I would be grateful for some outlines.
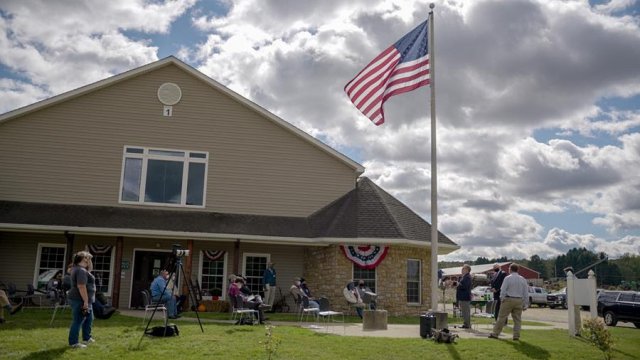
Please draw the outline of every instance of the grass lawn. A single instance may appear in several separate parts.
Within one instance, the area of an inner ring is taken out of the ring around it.
[[[7,323],[0,325],[0,359],[163,359],[269,359],[263,343],[267,340],[265,326],[239,326],[205,322],[203,334],[198,324],[190,321],[176,321],[180,329],[180,336],[169,338],[142,337],[142,319],[116,315],[111,320],[95,320],[94,325],[94,336],[97,341],[86,349],[70,349],[67,344],[68,328],[71,318],[68,310],[56,317],[53,327],[48,326],[52,310],[28,309],[8,319]],[[399,339],[364,337],[347,337],[317,333],[294,326],[275,326],[272,334],[281,342],[272,359],[428,359],[488,359],[492,358],[509,359],[603,359],[602,353],[580,338],[570,338],[565,330],[524,330],[520,341],[481,339],[459,339],[457,344],[438,344],[418,337],[410,339]],[[640,354],[640,330],[633,328],[610,328],[616,342],[613,355],[613,359],[637,359]],[[228,319],[228,315],[205,313],[201,317]],[[288,314],[268,314],[272,320],[283,320]],[[389,322],[410,320],[399,318]]]

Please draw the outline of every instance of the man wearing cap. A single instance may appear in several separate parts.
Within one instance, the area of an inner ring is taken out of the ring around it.
[[[276,271],[274,267],[274,263],[269,262],[263,274],[264,296],[265,294],[264,301],[265,305],[273,306],[274,301],[275,297],[276,287]]]
[[[302,301],[303,297],[308,299],[309,304],[309,308],[319,308],[319,303],[312,298],[310,290],[306,284],[305,278],[300,277],[295,279],[294,284],[291,286],[290,291],[294,296],[294,297],[298,298]]]
[[[500,268],[499,264],[496,263],[492,266],[495,273],[493,278],[491,282],[491,292],[493,293],[494,305],[495,303],[494,310],[494,319],[497,320],[501,304],[500,295],[500,290],[502,286],[504,280],[507,275],[505,271]]]

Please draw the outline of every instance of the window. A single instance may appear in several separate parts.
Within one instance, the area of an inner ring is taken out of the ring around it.
[[[93,256],[92,261],[93,265],[93,269],[92,273],[95,277],[96,283],[96,292],[107,295],[111,295],[111,286],[112,282],[111,277],[114,252],[112,245],[104,248],[100,251],[97,251],[90,248],[90,251]]]
[[[243,267],[244,271],[244,275],[247,279],[247,286],[251,289],[252,293],[257,293],[263,290],[261,285],[263,274],[270,259],[269,255],[265,254],[245,254]]]
[[[353,279],[356,283],[360,280],[364,280],[366,286],[370,288],[373,293],[376,293],[376,274],[375,269],[362,269],[354,265],[353,266]]]
[[[623,302],[632,302],[634,297],[634,294],[632,293],[621,293],[619,297],[618,301]]]
[[[65,258],[66,246],[61,244],[38,244],[38,250],[34,280],[35,286],[37,287],[41,284],[37,284],[39,275],[52,270],[61,270],[64,272],[66,268],[65,263]]]
[[[420,279],[421,269],[421,264],[420,260],[408,259],[407,262],[407,303],[415,303],[419,304],[421,301],[420,297],[421,291],[421,283]]]
[[[146,204],[161,204],[177,206],[204,207],[204,202],[206,191],[206,184],[208,153],[204,152],[153,149],[147,148],[126,146],[124,149],[121,182],[120,201],[125,203]]]
[[[201,278],[200,282],[202,290],[208,294],[206,295],[219,296],[224,299],[226,296],[226,288],[225,283],[226,274],[225,272],[226,254],[219,259],[213,261],[208,258],[201,252],[201,272],[200,270]]]

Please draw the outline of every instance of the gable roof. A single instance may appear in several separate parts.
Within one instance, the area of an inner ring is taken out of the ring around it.
[[[360,243],[381,243],[387,238],[391,244],[394,239],[404,239],[407,243],[420,244],[431,244],[431,225],[405,205],[366,177],[360,177],[357,183],[356,188],[310,216],[312,231],[318,238],[329,238],[333,237],[350,238]],[[446,254],[460,247],[442,233],[438,232],[439,253],[441,253],[441,247],[447,249]]]
[[[0,230],[19,231],[39,231],[53,233],[71,232],[81,234],[140,237],[177,238],[208,240],[231,240],[240,239],[244,241],[298,245],[352,244],[430,246],[430,226],[427,222],[364,176],[359,180],[355,189],[308,217],[292,217],[233,214],[187,210],[53,204],[0,201]],[[446,254],[460,247],[443,234],[439,233],[438,254]]]
[[[317,148],[342,162],[359,174],[364,172],[363,166],[291,124],[244,97],[235,92],[173,56],[170,56],[160,60],[99,81],[23,107],[14,110],[0,115],[0,125],[5,122],[19,117],[72,99],[135,77],[170,65],[174,65],[207,84],[214,89],[228,96],[242,105],[258,113],[275,124],[296,135]]]

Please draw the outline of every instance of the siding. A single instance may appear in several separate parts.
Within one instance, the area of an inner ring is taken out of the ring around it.
[[[66,238],[62,235],[33,234],[27,233],[8,233],[0,232],[0,281],[7,283],[15,283],[18,290],[26,290],[26,285],[31,284],[35,286],[35,270],[39,243],[56,244],[66,246]]]
[[[344,163],[212,88],[173,65],[165,67],[0,124],[0,199],[6,200],[116,206],[124,206],[118,204],[123,146],[128,145],[185,150],[208,151],[210,156],[207,183],[206,210],[218,212],[290,216],[306,216],[354,188],[357,174]],[[164,82],[174,82],[180,86],[183,94],[181,102],[174,106],[172,117],[162,117],[163,106],[156,98],[157,88]]]

